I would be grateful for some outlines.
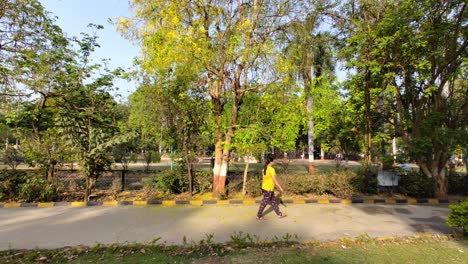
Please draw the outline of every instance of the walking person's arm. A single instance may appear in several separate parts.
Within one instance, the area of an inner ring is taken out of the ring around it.
[[[272,178],[275,184],[280,190],[281,193],[285,192],[284,191],[282,187],[279,183],[277,179],[276,180],[276,175],[272,175]]]

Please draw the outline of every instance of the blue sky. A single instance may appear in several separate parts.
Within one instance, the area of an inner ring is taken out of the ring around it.
[[[112,69],[119,67],[127,68],[132,66],[133,58],[137,56],[139,52],[139,48],[124,38],[116,31],[115,27],[108,22],[108,18],[114,19],[119,16],[123,17],[132,15],[129,8],[129,0],[39,0],[47,11],[51,12],[53,16],[58,17],[57,23],[62,29],[68,37],[77,36],[82,32],[92,33],[87,26],[90,23],[98,24],[104,26],[104,29],[98,32],[98,42],[101,47],[97,49],[93,55],[93,60],[98,63],[101,58],[110,59],[109,67]],[[123,100],[126,101],[129,95],[136,90],[135,83],[119,80],[115,84],[120,90],[113,94],[121,94],[122,98],[115,97],[119,101]]]

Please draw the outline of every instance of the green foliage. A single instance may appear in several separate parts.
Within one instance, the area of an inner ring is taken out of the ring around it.
[[[261,188],[262,182],[260,178],[258,177],[253,176],[248,178],[246,188],[246,194],[250,197],[257,197],[262,195],[262,191]]]
[[[113,178],[112,184],[109,190],[110,190],[111,195],[115,201],[117,198],[119,194],[122,190],[122,180],[119,178],[115,178],[114,180]]]
[[[400,178],[399,183],[399,189],[400,193],[413,197],[420,198],[424,198],[433,197],[435,192],[435,185],[434,178],[430,178],[416,170],[408,170],[403,173],[399,173]]]
[[[456,173],[453,175],[448,174],[447,179],[448,183],[447,185],[448,189],[448,193],[451,194],[468,195],[468,177],[466,174],[460,173]]]
[[[162,192],[170,194],[179,194],[188,190],[188,179],[184,170],[177,166],[174,170],[167,170],[153,176],[155,189]]]
[[[357,176],[354,172],[348,171],[339,171],[335,172],[327,173],[326,176],[328,180],[327,187],[327,192],[331,193],[340,198],[351,198],[352,195],[356,193],[356,189],[353,183]]]
[[[281,180],[284,181],[284,188],[289,192],[299,195],[305,195],[311,193],[315,194],[320,195],[324,194],[327,190],[327,181],[328,183],[327,175],[323,174],[313,174],[315,175],[305,176],[300,175],[300,176],[291,175],[281,176]]]
[[[9,166],[13,169],[15,169],[23,160],[23,156],[19,150],[11,146],[9,146],[3,153],[2,158],[3,162]]]
[[[456,227],[460,228],[465,232],[463,233],[468,234],[468,200],[465,200],[458,204],[454,204],[449,206],[451,210],[448,215],[447,224],[451,227]]]
[[[19,192],[21,185],[26,177],[26,172],[18,170],[12,170],[2,169],[0,172],[0,200],[15,200]]]
[[[193,170],[193,177],[194,185],[193,187],[194,191],[201,193],[205,193],[211,191],[213,187],[213,180],[212,173],[208,171],[199,170],[195,170],[194,172]]]
[[[377,187],[378,183],[377,176],[377,168],[375,167],[363,164],[363,166],[359,168],[357,172],[355,173],[359,176],[355,179],[354,179],[353,183],[359,192],[367,194],[376,194],[378,190]]]
[[[25,181],[21,185],[18,196],[19,199],[22,199],[28,202],[38,201],[43,202],[58,201],[60,197],[64,190],[63,184],[55,183],[50,183],[45,179],[43,175],[37,174],[32,174],[25,177]]]

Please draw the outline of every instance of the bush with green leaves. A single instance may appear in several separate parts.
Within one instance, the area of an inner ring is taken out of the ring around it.
[[[355,173],[350,171],[338,171],[336,172],[330,172],[326,174],[327,180],[327,192],[332,194],[340,198],[349,198],[356,192],[356,188],[352,184],[356,177],[357,177]]]
[[[457,174],[451,175],[449,174],[447,177],[448,183],[447,185],[449,194],[468,195],[468,176],[464,174],[460,173],[455,173]]]
[[[2,169],[0,172],[0,200],[15,200],[19,192],[20,186],[23,183],[26,176],[26,172],[18,170],[14,170]]]
[[[435,183],[434,178],[427,177],[426,175],[416,170],[408,170],[404,173],[400,173],[399,188],[400,193],[411,197],[420,198],[426,198],[433,197],[435,192]]]
[[[64,187],[63,184],[55,183],[56,182],[50,183],[46,180],[42,174],[34,174],[27,176],[27,177],[24,183],[22,183],[19,192],[18,198],[24,200],[28,202],[38,201],[43,202],[58,201],[61,195],[64,191]]]
[[[195,192],[204,193],[212,191],[213,185],[213,179],[212,175],[210,171],[194,170],[193,173],[193,188]]]
[[[154,185],[155,189],[165,193],[174,194],[179,194],[184,192],[188,190],[188,180],[186,172],[182,167],[177,167],[172,170],[167,170],[153,176],[155,180],[154,181]]]
[[[465,235],[468,234],[468,200],[465,200],[458,204],[454,204],[450,206],[451,211],[449,212],[447,220],[447,224],[451,227],[461,228],[465,234]]]
[[[262,191],[261,188],[262,182],[260,178],[258,177],[253,176],[248,178],[246,186],[246,195],[253,198],[256,197],[260,196],[262,195]]]
[[[325,193],[327,189],[327,184],[328,180],[326,174],[317,174],[308,176],[300,175],[290,175],[280,176],[280,181],[282,182],[283,186],[288,193],[299,195],[303,195],[313,193],[320,195]]]
[[[358,169],[356,173],[357,177],[353,179],[352,183],[358,192],[366,194],[376,194],[378,190],[377,188],[378,184],[377,175],[377,169],[376,167],[368,166],[363,166]]]

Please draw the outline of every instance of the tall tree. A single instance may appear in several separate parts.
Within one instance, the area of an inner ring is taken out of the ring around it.
[[[155,0],[151,1],[133,0],[135,18],[131,20],[120,19],[120,28],[127,37],[141,42],[143,53],[143,66],[150,72],[156,69],[163,69],[168,70],[179,64],[190,65],[199,71],[199,81],[204,83],[212,102],[212,111],[215,123],[215,165],[213,170],[214,178],[214,193],[218,194],[224,191],[232,139],[237,123],[238,115],[243,96],[249,91],[257,89],[268,79],[267,64],[260,65],[259,60],[271,55],[271,48],[270,44],[271,36],[284,16],[294,4],[293,1],[280,1],[276,0],[266,1],[230,1],[226,0],[212,1],[173,1]],[[226,111],[227,102],[231,102],[228,119],[223,124],[223,116]],[[251,80],[261,80],[255,83]]]
[[[314,93],[316,88],[329,87],[328,85],[333,79],[334,64],[332,58],[330,37],[328,33],[321,32],[321,24],[324,13],[334,6],[327,1],[313,1],[304,5],[304,9],[308,12],[302,12],[289,24],[285,33],[286,43],[285,50],[287,55],[291,61],[292,65],[291,69],[293,74],[297,74],[302,82],[303,92],[305,99],[308,141],[309,173],[313,175],[314,167],[314,140],[315,136],[314,107]]]

